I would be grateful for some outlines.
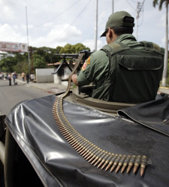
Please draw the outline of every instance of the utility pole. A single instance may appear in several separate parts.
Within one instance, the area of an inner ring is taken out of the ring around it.
[[[165,35],[166,35],[165,38],[165,46],[164,61],[164,66],[162,78],[162,86],[166,86],[167,76],[168,62],[168,3],[166,0],[166,26],[165,30],[166,28]]]
[[[112,0],[112,13],[114,13],[114,0]]]
[[[27,10],[27,6],[25,7],[26,11],[26,27],[27,41],[27,46],[28,50],[27,48],[28,52],[27,50],[28,54],[28,72],[30,77],[30,57],[29,44],[29,36],[28,25],[28,21]]]
[[[97,45],[98,31],[98,0],[96,0],[96,17],[95,30],[95,51],[97,51]]]
[[[136,37],[138,41],[138,26],[139,28],[138,20],[140,16],[140,12],[142,11],[144,3],[145,0],[142,1],[144,2],[141,2],[137,1],[137,5],[136,12],[137,10],[136,21],[137,19],[136,23],[137,21],[136,26],[137,24],[136,31]]]

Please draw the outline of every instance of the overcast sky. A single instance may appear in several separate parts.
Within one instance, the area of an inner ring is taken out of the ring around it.
[[[93,50],[94,49],[95,29],[96,0],[0,0],[0,41],[16,42],[27,43],[26,20],[26,6],[27,9],[29,45],[36,47],[46,46],[51,47],[63,46],[68,43],[73,44],[82,43]],[[135,25],[134,30],[134,36],[138,36],[139,41],[147,40],[156,43],[162,47],[164,47],[165,35],[165,6],[160,12],[157,6],[155,9],[152,4],[153,0],[145,0],[144,5],[138,20],[138,33]],[[106,22],[109,16],[112,12],[112,0],[99,0],[98,27],[98,50],[105,44],[105,38],[100,38],[101,33],[104,31]],[[119,11],[123,10],[127,11],[136,18],[136,14],[137,0],[114,0],[114,11]],[[140,0],[141,3],[144,0]],[[135,18],[136,26],[137,22]]]

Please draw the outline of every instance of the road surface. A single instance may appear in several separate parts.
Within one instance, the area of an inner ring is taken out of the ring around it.
[[[29,83],[28,86],[25,82],[25,84],[21,84],[9,86],[8,81],[6,80],[0,80],[0,113],[4,114],[8,114],[13,106],[14,106],[18,103],[25,100],[28,100],[40,97],[46,96],[51,94],[44,90],[37,88],[29,86]]]

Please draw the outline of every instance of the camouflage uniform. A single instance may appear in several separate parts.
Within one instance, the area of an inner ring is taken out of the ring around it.
[[[154,99],[156,95],[159,85],[161,79],[163,63],[163,56],[160,48],[156,45],[150,42],[137,42],[133,35],[129,34],[122,34],[112,43],[103,47],[104,48],[94,53],[87,59],[82,68],[78,76],[78,85],[80,86],[88,84],[92,82],[95,86],[92,91],[91,97],[108,101],[127,102],[134,103],[143,102]],[[130,59],[135,53],[134,60]],[[121,67],[124,63],[126,67]],[[126,58],[126,54],[128,59],[124,60]],[[121,79],[121,75],[123,76]]]

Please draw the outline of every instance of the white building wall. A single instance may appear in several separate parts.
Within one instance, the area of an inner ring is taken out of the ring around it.
[[[51,83],[52,82],[53,84],[54,80],[54,74],[51,73],[54,73],[54,68],[37,68],[36,71],[36,82],[39,83]]]

